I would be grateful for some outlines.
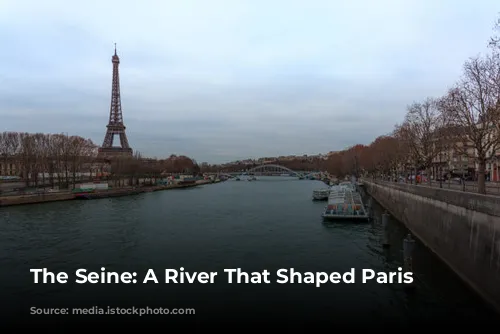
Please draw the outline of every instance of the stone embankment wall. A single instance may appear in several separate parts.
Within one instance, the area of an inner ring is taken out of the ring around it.
[[[26,204],[32,204],[50,202],[70,200],[74,199],[74,194],[67,192],[62,193],[50,194],[51,193],[40,195],[32,195],[16,196],[0,197],[0,207],[5,206],[19,205]]]
[[[122,196],[135,195],[139,193],[174,189],[185,188],[189,188],[207,184],[216,183],[221,182],[219,181],[213,182],[209,180],[198,180],[194,183],[190,184],[178,184],[176,183],[163,186],[153,186],[137,188],[130,187],[120,188],[111,188],[107,190],[102,190],[88,197],[95,199]],[[51,202],[71,200],[75,199],[77,195],[68,191],[67,192],[55,193],[50,193],[35,195],[4,196],[0,196],[0,207],[28,204],[33,204]]]
[[[446,263],[465,281],[500,312],[500,196],[490,196],[445,189],[385,182],[365,180],[364,185],[368,193],[397,219],[405,224],[414,235],[433,251]]]

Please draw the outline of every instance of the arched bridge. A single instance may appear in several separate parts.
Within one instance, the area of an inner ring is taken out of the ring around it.
[[[263,164],[249,169],[236,172],[221,172],[215,173],[220,176],[233,177],[244,174],[247,174],[259,176],[277,176],[288,175],[297,177],[302,178],[308,178],[321,173],[317,171],[316,172],[306,171],[295,171],[287,167],[275,164]]]
[[[300,176],[300,174],[286,167],[274,164],[262,164],[264,165],[257,166],[247,170],[247,173],[252,174],[259,175],[276,175],[287,174],[293,176]]]

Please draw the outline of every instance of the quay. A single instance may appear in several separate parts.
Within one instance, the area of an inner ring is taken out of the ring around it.
[[[363,186],[368,194],[384,207],[388,212],[401,222],[460,277],[500,313],[500,196],[486,195],[449,189],[367,179],[362,181]]]
[[[167,185],[162,185],[138,187],[129,187],[111,188],[107,190],[98,190],[91,193],[85,192],[79,193],[75,193],[68,191],[53,193],[48,193],[28,195],[10,196],[0,196],[0,207],[29,204],[33,204],[81,199],[98,199],[115,197],[130,196],[142,193],[166,190],[175,189],[190,188],[213,183],[217,183],[221,181],[198,180],[194,183],[189,183],[185,184],[179,183],[174,183]]]

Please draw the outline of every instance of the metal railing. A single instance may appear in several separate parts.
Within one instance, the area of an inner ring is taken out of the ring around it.
[[[478,193],[478,183],[475,181],[466,181],[463,183],[458,182],[454,180],[439,181],[431,180],[430,183],[428,181],[416,184],[409,181],[405,182],[395,182],[387,179],[379,178],[371,179],[373,178],[366,178],[367,181],[371,180],[382,181],[392,183],[399,183],[416,186],[417,187],[429,187],[447,189],[474,193]],[[500,182],[491,182],[487,181],[485,187],[486,195],[500,196]]]

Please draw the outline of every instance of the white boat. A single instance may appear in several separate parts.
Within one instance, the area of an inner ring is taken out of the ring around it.
[[[352,182],[348,181],[344,181],[346,182],[340,182],[338,186],[341,188],[355,192],[356,191],[356,187],[355,186]]]
[[[357,192],[345,185],[341,184],[341,185],[332,187],[328,199],[328,203],[322,215],[324,220],[360,220],[369,221],[369,215],[362,201],[361,195]]]
[[[322,189],[318,189],[313,191],[313,200],[327,200],[329,196],[330,192],[330,189],[326,188]]]

